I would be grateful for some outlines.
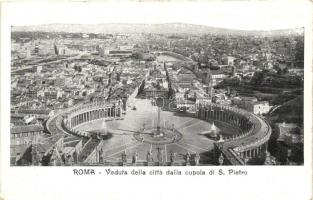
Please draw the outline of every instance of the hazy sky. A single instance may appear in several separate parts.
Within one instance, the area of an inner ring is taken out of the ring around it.
[[[305,25],[310,18],[309,15],[310,4],[289,3],[249,2],[181,2],[179,3],[108,3],[104,4],[88,3],[62,3],[38,4],[40,3],[17,4],[9,3],[4,6],[5,21],[11,25],[28,25],[57,23],[86,24],[109,23],[164,23],[177,22],[206,25],[218,27],[239,29],[252,30],[262,30],[292,28],[297,28]]]

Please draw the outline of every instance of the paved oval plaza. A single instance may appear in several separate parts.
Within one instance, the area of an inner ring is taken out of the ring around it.
[[[126,153],[128,162],[131,162],[133,155],[137,154],[138,161],[147,161],[147,154],[151,152],[151,160],[155,161],[159,161],[158,152],[162,152],[164,162],[169,162],[171,154],[175,152],[175,161],[180,162],[184,162],[186,154],[196,155],[200,155],[200,164],[212,164],[212,157],[209,152],[214,149],[214,140],[201,133],[211,129],[212,124],[197,118],[191,117],[186,114],[178,114],[174,112],[164,111],[160,111],[160,133],[159,137],[154,135],[157,125],[157,107],[152,105],[151,100],[139,99],[135,99],[133,104],[137,109],[127,108],[127,114],[123,116],[123,119],[117,120],[105,121],[101,119],[80,125],[75,128],[84,131],[93,131],[97,130],[103,132],[109,132],[113,136],[103,142],[103,151],[104,160],[110,162],[117,162],[121,161],[121,154]],[[225,135],[238,134],[240,130],[227,124],[216,124],[220,130],[220,134]]]

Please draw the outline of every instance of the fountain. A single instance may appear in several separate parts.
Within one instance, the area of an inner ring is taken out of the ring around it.
[[[211,126],[211,133],[212,137],[217,137],[218,132],[219,134],[219,129],[215,126],[214,121]]]
[[[101,124],[100,129],[92,131],[90,131],[91,135],[100,139],[108,139],[112,137],[111,130],[110,132],[108,128],[105,120],[103,120]]]
[[[107,121],[103,120],[101,126],[101,130],[103,130],[102,134],[103,133],[105,135],[107,135],[108,132],[106,122]]]
[[[220,129],[216,126],[215,126],[214,122],[213,122],[209,129],[209,130],[201,132],[200,134],[203,135],[209,135],[211,137],[216,138],[220,132]]]

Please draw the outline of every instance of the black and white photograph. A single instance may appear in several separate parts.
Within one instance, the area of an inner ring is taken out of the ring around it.
[[[104,187],[112,183],[110,187],[123,193],[114,177],[128,176],[147,177],[166,176],[167,187],[172,183],[174,191],[178,189],[172,181],[180,176],[186,176],[191,184],[195,183],[197,177],[201,180],[192,186],[193,190],[211,179],[210,187],[218,179],[217,183],[225,182],[227,176],[238,177],[228,182],[233,185],[246,179],[244,185],[260,176],[260,184],[273,188],[279,185],[287,191],[293,188],[284,179],[298,175],[298,179],[304,180],[311,162],[312,118],[312,61],[308,60],[312,57],[312,25],[308,9],[302,11],[303,6],[284,5],[280,4],[220,2],[211,3],[181,2],[148,2],[108,3],[99,4],[79,3],[38,4],[21,5],[9,3],[3,15],[8,16],[2,25],[5,29],[2,35],[2,72],[1,99],[2,145],[5,169],[14,176],[14,183],[29,177],[35,177],[34,182],[52,181],[45,187],[51,187],[61,180],[66,184],[72,184],[82,191],[82,182],[89,184],[96,180],[95,190],[101,186],[101,180],[106,181]],[[18,199],[20,194],[8,193],[11,199]],[[91,185],[86,188],[85,199],[92,190]],[[291,200],[290,191],[281,196]],[[136,191],[128,188],[131,194],[139,195]],[[140,178],[132,185],[137,187],[136,182],[144,183]],[[116,199],[111,190],[109,199]],[[179,197],[191,199],[184,195],[187,189]],[[254,199],[265,199],[265,194]],[[290,183],[299,184],[290,178]],[[223,186],[214,193],[223,191]],[[233,188],[229,195],[238,190]],[[243,198],[248,198],[249,192]]]
[[[156,24],[116,24],[83,25],[55,24],[34,26],[12,27],[11,40],[11,165],[34,166],[90,165],[105,166],[164,166],[213,165],[303,165],[303,92],[304,70],[304,31],[302,27],[284,30],[256,31],[242,31],[190,24],[178,23]]]

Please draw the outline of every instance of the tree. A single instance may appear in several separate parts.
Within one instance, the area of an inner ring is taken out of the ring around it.
[[[262,72],[255,72],[253,77],[252,78],[250,82],[251,84],[256,86],[260,85],[263,81],[264,77],[264,73]]]
[[[80,66],[75,65],[74,68],[75,71],[81,72],[82,71],[82,67]]]
[[[304,42],[302,37],[301,39],[297,40],[295,51],[296,51],[295,57],[295,61],[297,65],[297,67],[303,68],[304,66],[303,67],[304,59]]]
[[[286,74],[288,73],[288,68],[286,66],[283,70],[284,71],[281,73]]]
[[[131,58],[138,59],[140,60],[144,58],[144,57],[143,53],[139,52],[134,52],[133,54],[132,52]]]
[[[277,74],[280,75],[284,74],[283,73],[283,70],[280,68],[277,69]]]
[[[293,127],[291,131],[289,131],[293,134],[300,135],[303,133],[301,133],[301,129],[299,127],[295,127],[294,129]]]

